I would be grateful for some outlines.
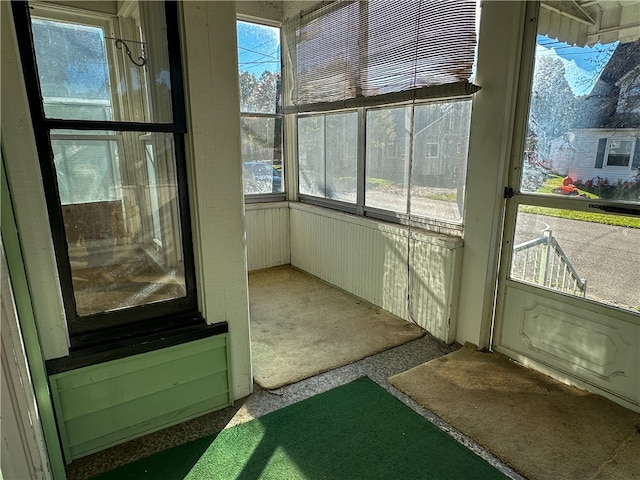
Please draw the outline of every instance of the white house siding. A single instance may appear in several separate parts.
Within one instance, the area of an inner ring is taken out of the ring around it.
[[[567,135],[575,137],[571,140],[559,140],[554,143],[550,156],[552,160],[550,166],[557,174],[568,175],[575,181],[585,182],[589,180],[607,179],[610,184],[628,181],[632,181],[638,172],[630,167],[609,167],[604,164],[602,168],[596,168],[596,156],[599,139],[615,137],[620,139],[640,137],[640,128],[632,129],[591,129],[577,130]],[[635,149],[640,148],[636,141]]]

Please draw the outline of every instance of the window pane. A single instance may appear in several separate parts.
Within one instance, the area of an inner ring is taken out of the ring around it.
[[[579,198],[599,198],[639,202],[638,188],[640,179],[640,78],[634,70],[640,62],[640,41],[628,43],[597,44],[592,47],[571,46],[545,36],[538,35],[531,102],[523,163],[521,191],[546,195],[564,195]]]
[[[409,166],[411,119],[411,107],[401,107],[371,110],[367,111],[366,142],[366,192],[365,205],[372,207],[403,213],[407,213],[407,192],[409,181]]]
[[[135,2],[130,10],[130,17],[121,17],[119,21],[121,37],[112,37],[106,32],[107,24],[91,23],[79,15],[65,15],[65,21],[41,17],[47,15],[35,4],[32,21],[37,66],[46,117],[71,120],[95,120],[173,123],[170,77],[164,6],[162,2]]]
[[[41,89],[46,116],[50,118],[93,120],[113,120],[113,114],[103,28],[83,25],[77,25],[42,19],[33,19],[33,32]]]
[[[299,190],[300,193],[324,198],[326,189],[325,174],[325,116],[313,116],[309,117],[299,117],[298,122],[298,146]]]
[[[412,176],[411,183],[411,214],[456,223],[461,223],[463,216],[463,206],[471,111],[471,100],[435,102],[415,106],[414,119]]]
[[[351,203],[355,203],[357,199],[357,113],[352,111],[347,113],[300,117],[298,121],[299,175],[299,183],[300,193],[328,199]]]
[[[243,166],[243,185],[245,194],[252,194],[275,193],[283,192],[284,185],[283,180],[282,149],[282,117],[259,117],[241,116],[241,142]]]
[[[281,113],[281,71],[280,32],[279,28],[240,21],[237,24],[238,48],[238,57],[240,92],[241,111],[248,113]]]
[[[51,135],[58,185],[61,196],[63,216],[72,271],[77,313],[82,316],[186,296],[173,141],[173,134],[155,133],[142,135],[134,132],[104,135],[97,132],[76,131],[72,133],[53,130]]]
[[[637,267],[640,261],[640,218],[581,212],[521,205],[518,212],[511,270],[510,275],[512,279],[541,286],[572,295],[580,296],[636,312],[640,312],[640,271]]]
[[[325,197],[330,199],[353,203],[357,201],[357,116],[355,112],[343,114],[326,115],[325,124],[326,131],[325,136],[326,140],[325,157],[326,166]]]

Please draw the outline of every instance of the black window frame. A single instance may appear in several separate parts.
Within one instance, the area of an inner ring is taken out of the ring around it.
[[[68,331],[71,351],[124,340],[145,337],[204,323],[198,309],[194,254],[193,249],[185,148],[186,116],[177,2],[173,0],[166,0],[164,4],[166,21],[173,119],[172,123],[154,123],[119,121],[67,120],[46,117],[40,87],[31,23],[30,7],[27,1],[12,2],[13,14],[38,155],[43,180],[43,184]],[[179,211],[183,254],[186,296],[174,299],[129,307],[118,310],[81,316],[77,314],[72,278],[72,273],[54,162],[50,132],[57,129],[82,130],[105,130],[119,132],[147,132],[172,134],[174,142]]]

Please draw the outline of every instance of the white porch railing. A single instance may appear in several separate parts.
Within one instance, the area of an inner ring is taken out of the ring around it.
[[[551,229],[545,229],[541,237],[514,246],[511,273],[511,278],[517,280],[538,285],[574,295],[586,296],[587,280],[580,277],[553,235]]]

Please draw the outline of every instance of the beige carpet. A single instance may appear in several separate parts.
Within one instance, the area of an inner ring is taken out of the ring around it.
[[[426,333],[423,329],[345,292],[319,279],[290,266],[281,266],[249,273],[249,288],[254,379],[261,387],[271,390],[353,362],[382,351],[420,337]]]
[[[470,345],[457,351],[424,364],[390,378],[392,384],[422,405],[471,438],[530,480],[627,480],[640,478],[640,415],[603,398],[557,382],[542,374],[525,368],[496,353],[476,352]]]

